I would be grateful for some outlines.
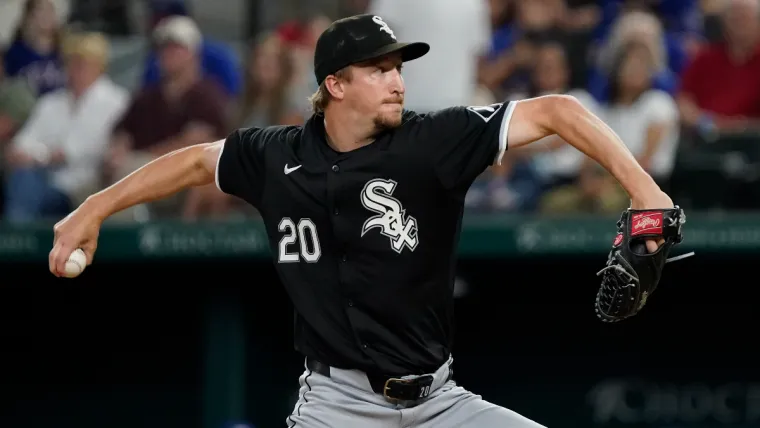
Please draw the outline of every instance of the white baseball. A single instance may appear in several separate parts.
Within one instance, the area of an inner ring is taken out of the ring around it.
[[[65,276],[68,278],[72,278],[76,277],[81,274],[87,265],[87,261],[85,253],[81,249],[77,249],[73,252],[72,252],[67,261],[65,267]]]

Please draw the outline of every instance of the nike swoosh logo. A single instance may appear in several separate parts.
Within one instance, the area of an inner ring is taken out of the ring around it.
[[[298,165],[294,167],[290,168],[289,168],[287,164],[286,164],[284,168],[284,172],[286,176],[287,175],[297,170],[302,167],[302,165]]]

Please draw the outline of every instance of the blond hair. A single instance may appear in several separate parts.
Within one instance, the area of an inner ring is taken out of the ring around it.
[[[109,60],[109,42],[103,34],[95,32],[88,32],[84,33],[76,33],[68,34],[64,37],[62,50],[64,58],[69,59],[73,56],[80,55],[95,61],[104,69],[107,65]]]
[[[332,97],[332,96],[326,87],[324,80],[320,85],[316,92],[309,97],[309,101],[312,107],[313,114],[323,114]],[[346,67],[332,74],[338,79],[349,81],[351,80],[350,68]]]

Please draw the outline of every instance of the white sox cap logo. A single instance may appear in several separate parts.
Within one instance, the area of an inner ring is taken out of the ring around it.
[[[387,33],[396,41],[396,37],[394,33],[390,28],[387,23],[385,23],[381,17],[377,16],[373,16],[372,20],[380,26],[380,31],[383,31]]]
[[[397,184],[394,180],[375,179],[370,181],[365,185],[361,195],[362,204],[367,209],[379,214],[366,220],[363,226],[361,234],[362,238],[371,228],[379,228],[382,235],[390,238],[391,246],[396,253],[401,253],[406,246],[413,252],[418,245],[417,222],[414,217],[406,215],[405,210],[399,200],[393,197],[392,194]]]

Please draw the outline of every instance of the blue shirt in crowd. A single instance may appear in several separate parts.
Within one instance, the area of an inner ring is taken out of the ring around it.
[[[20,77],[26,80],[30,88],[39,96],[62,87],[67,83],[63,64],[58,52],[53,52],[49,54],[40,54],[26,44],[23,40],[17,39],[10,45],[3,58],[5,73],[11,77]]]

